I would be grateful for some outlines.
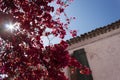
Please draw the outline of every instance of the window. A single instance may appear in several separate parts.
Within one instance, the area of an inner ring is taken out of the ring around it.
[[[78,50],[74,51],[74,52],[72,56],[73,57],[77,59],[80,63],[90,68],[88,62],[85,51],[83,50],[85,49],[82,49]],[[78,69],[72,68],[71,69],[70,67],[71,76],[71,80],[93,80],[92,74],[88,75],[80,74]],[[74,73],[71,72],[73,69],[74,71]]]

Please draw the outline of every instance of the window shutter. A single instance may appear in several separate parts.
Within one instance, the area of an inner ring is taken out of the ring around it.
[[[73,55],[71,56],[75,58],[79,61],[79,62],[85,66],[88,66],[86,67],[90,68],[88,62],[86,54],[84,49],[82,49],[74,51]],[[93,80],[92,74],[88,75],[80,74],[78,69],[75,69],[75,71],[72,75],[71,73],[71,80]]]

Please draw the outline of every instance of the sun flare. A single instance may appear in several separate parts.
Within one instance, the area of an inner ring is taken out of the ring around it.
[[[19,23],[15,22],[17,23],[13,23],[9,22],[10,23],[5,24],[5,27],[6,29],[11,31],[11,32],[15,30],[18,30],[19,28]]]

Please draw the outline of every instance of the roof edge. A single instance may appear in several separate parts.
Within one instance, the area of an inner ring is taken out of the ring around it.
[[[96,37],[103,34],[110,32],[119,28],[120,28],[120,20],[114,22],[110,24],[109,24],[106,26],[100,27],[93,30],[89,32],[82,34],[79,36],[72,38],[68,40],[67,41],[68,44],[70,45],[83,41],[87,39],[92,39],[90,38]]]

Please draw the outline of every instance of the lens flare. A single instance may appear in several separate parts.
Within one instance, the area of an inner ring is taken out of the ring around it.
[[[15,30],[18,30],[19,28],[19,26],[20,24],[16,22],[17,23],[13,23],[9,22],[11,23],[5,24],[5,27],[6,29],[11,31],[11,32]]]
[[[7,29],[12,31],[14,29],[14,25],[11,23],[7,24],[6,23],[6,27]]]

